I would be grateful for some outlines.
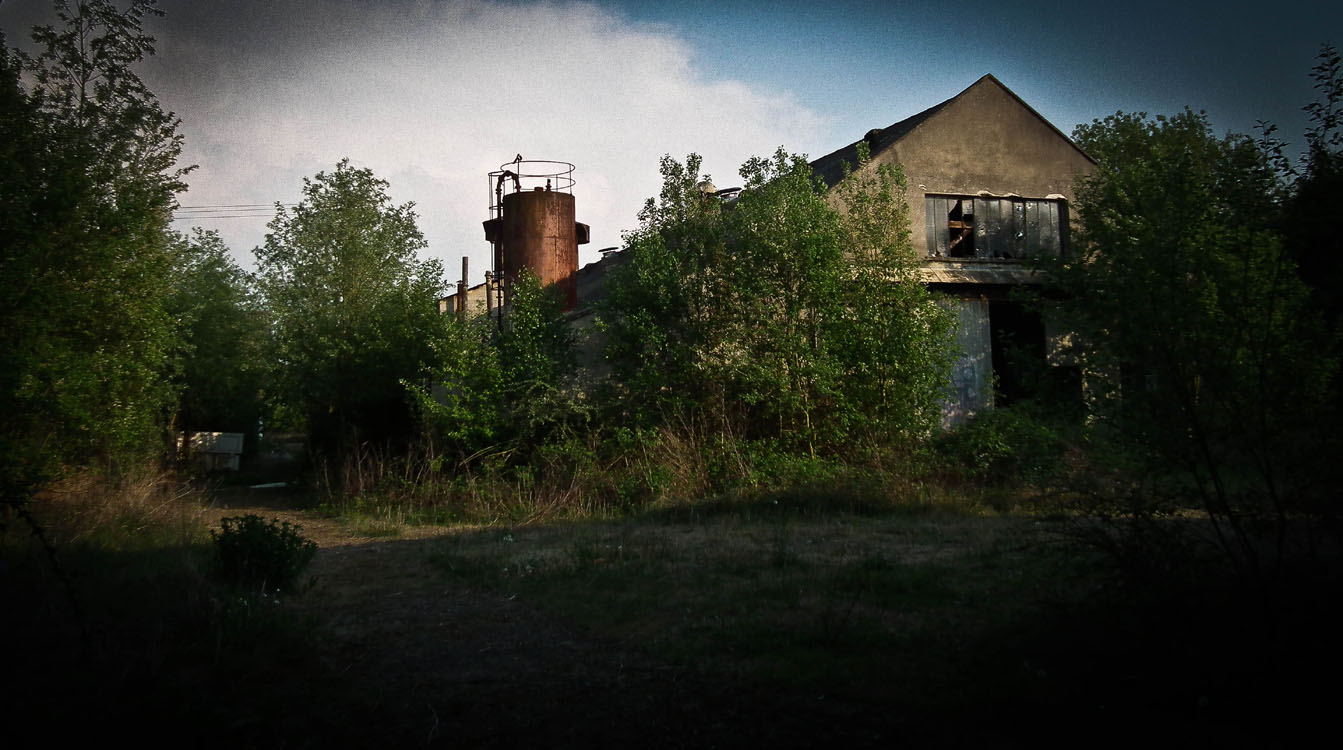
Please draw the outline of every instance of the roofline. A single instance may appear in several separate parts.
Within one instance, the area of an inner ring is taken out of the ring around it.
[[[941,110],[985,81],[990,81],[1007,94],[1027,111],[1057,134],[1078,153],[1094,165],[1096,161],[1076,144],[1069,136],[1052,123],[992,74],[985,74],[954,96],[895,122],[881,129],[882,133],[894,130],[903,124],[910,123],[907,128],[893,139],[872,149],[872,156],[885,150],[922,126]],[[843,152],[854,150],[858,143],[865,141],[865,137],[832,151],[810,162],[814,169],[821,163],[841,156]]]

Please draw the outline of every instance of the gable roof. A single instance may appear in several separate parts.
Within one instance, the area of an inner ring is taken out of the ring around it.
[[[844,165],[857,166],[857,145],[865,141],[869,144],[870,155],[874,157],[892,146],[943,109],[980,87],[991,85],[1001,89],[1022,107],[1056,133],[1064,141],[1090,161],[1095,162],[1074,143],[1071,139],[991,74],[986,74],[955,96],[885,128],[873,129],[863,138],[811,162],[813,169],[824,181],[827,187],[832,187],[840,182],[844,173]]]

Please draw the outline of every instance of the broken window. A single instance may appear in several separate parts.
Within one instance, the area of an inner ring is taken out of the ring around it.
[[[1065,201],[1052,199],[1028,199],[1013,197],[927,195],[926,200],[926,224],[929,256],[947,258],[1018,259],[1043,255],[1060,255],[1067,245],[1067,205]]]
[[[948,257],[975,257],[975,232],[973,207],[975,202],[971,199],[951,200],[947,221],[948,231]]]

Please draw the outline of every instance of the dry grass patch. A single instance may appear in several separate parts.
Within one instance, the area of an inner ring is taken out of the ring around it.
[[[756,512],[718,514],[692,522],[636,519],[462,532],[439,542],[432,559],[449,575],[518,595],[623,645],[646,648],[674,663],[751,678],[779,679],[832,691],[868,696],[900,692],[914,698],[917,685],[889,679],[891,670],[920,669],[933,649],[938,658],[954,658],[954,647],[1030,614],[1055,562],[1051,530],[1031,519],[979,516],[868,516]]]
[[[146,469],[123,477],[112,479],[89,473],[81,473],[53,483],[34,498],[29,506],[37,520],[52,533],[54,540],[63,545],[89,545],[105,549],[149,548],[202,542],[208,538],[205,517],[208,492],[170,473]]]

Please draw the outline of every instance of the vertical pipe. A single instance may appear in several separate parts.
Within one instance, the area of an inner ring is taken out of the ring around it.
[[[462,274],[458,284],[458,289],[456,311],[459,317],[465,317],[467,309],[468,271],[468,256],[462,256]]]

